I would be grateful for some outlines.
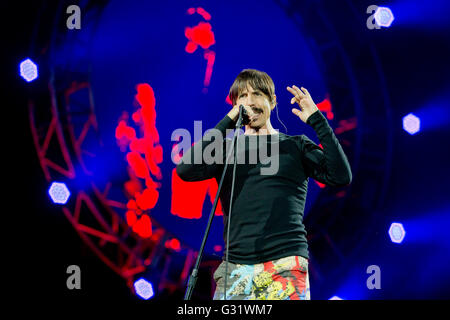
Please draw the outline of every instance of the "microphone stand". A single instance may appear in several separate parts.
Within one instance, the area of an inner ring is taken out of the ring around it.
[[[233,136],[232,147],[228,155],[227,155],[224,168],[218,188],[214,202],[209,217],[207,226],[196,261],[195,265],[190,276],[184,298],[184,300],[190,300],[195,286],[197,281],[199,268],[207,238],[211,227],[214,214],[218,201],[223,182],[228,165],[228,161],[232,151],[234,150],[235,142],[241,127],[243,126],[243,114],[247,115],[242,105],[240,105],[239,110],[239,115],[238,119],[236,123],[236,129]],[[235,174],[237,156],[235,151],[234,158],[234,172]],[[228,263],[228,242],[226,248],[227,252],[226,259]],[[229,217],[231,212],[231,202],[230,200]],[[232,187],[232,191],[234,186],[234,176],[233,178]],[[224,293],[224,297],[226,300],[226,287]],[[232,192],[231,193],[231,201],[234,193]],[[228,224],[228,230],[229,228],[229,222]],[[226,280],[227,275],[225,275]]]

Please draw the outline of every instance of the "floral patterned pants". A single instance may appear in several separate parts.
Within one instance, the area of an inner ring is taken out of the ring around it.
[[[308,268],[308,260],[300,256],[289,256],[272,261],[251,265],[228,263],[228,273],[226,295],[226,300],[310,300],[310,294]],[[216,283],[216,288],[213,300],[224,300],[225,264],[227,262],[223,261],[216,270],[213,276]]]

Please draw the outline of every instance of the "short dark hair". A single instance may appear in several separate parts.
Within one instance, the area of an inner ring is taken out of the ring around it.
[[[231,101],[233,106],[235,105],[239,94],[247,88],[247,84],[250,84],[252,88],[259,90],[267,96],[270,103],[273,104],[275,103],[273,96],[275,93],[275,88],[274,83],[271,77],[265,72],[254,69],[243,69],[239,74],[234,81],[230,89],[229,93],[229,97]]]

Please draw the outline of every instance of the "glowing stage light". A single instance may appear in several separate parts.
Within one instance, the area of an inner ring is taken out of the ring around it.
[[[38,77],[38,70],[37,66],[34,62],[29,59],[26,59],[20,63],[19,68],[20,74],[24,80],[25,79],[28,83],[34,80]]]
[[[403,129],[410,134],[413,135],[418,132],[420,131],[420,118],[411,113],[403,117]]]
[[[389,232],[388,232],[392,242],[396,243],[400,243],[402,242],[404,238],[406,233],[404,228],[402,224],[400,223],[395,222],[390,225]]]
[[[334,296],[329,299],[330,300],[343,300],[343,299],[337,296]]]
[[[141,278],[134,282],[134,287],[137,295],[146,300],[147,300],[154,296],[154,293],[152,284],[146,280],[142,278]]]
[[[70,192],[67,187],[64,183],[57,182],[53,182],[48,191],[49,194],[54,203],[61,204],[66,204],[67,201],[70,196]]]
[[[378,7],[374,15],[375,20],[378,25],[382,27],[390,27],[394,19],[394,16],[390,8],[386,7]]]

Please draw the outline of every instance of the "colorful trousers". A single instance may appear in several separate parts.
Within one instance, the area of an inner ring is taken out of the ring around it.
[[[226,300],[310,300],[310,294],[308,268],[308,260],[300,256],[290,256],[272,261],[251,265],[228,263],[228,274],[226,292]],[[213,276],[216,283],[216,288],[213,300],[224,300],[225,264],[224,260],[215,271]]]

